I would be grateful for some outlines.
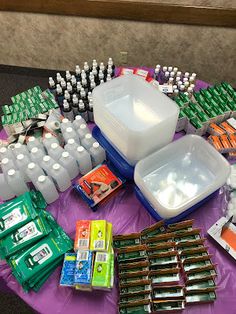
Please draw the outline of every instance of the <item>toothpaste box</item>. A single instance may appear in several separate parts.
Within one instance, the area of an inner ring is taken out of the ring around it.
[[[90,250],[93,251],[105,251],[106,249],[106,242],[107,226],[107,222],[104,220],[93,220],[91,223],[91,237]]]
[[[60,281],[60,286],[74,286],[74,276],[76,264],[76,253],[66,253],[64,259],[61,276]]]
[[[91,251],[87,250],[88,251],[82,251],[82,250],[77,252],[77,256],[76,263],[74,279],[74,284],[77,285],[84,287],[89,287],[91,284],[91,280],[93,265],[93,254]]]
[[[74,249],[75,251],[80,250],[89,250],[90,243],[91,225],[91,221],[87,220],[80,220],[76,222],[76,232],[74,245]]]
[[[94,289],[110,289],[111,287],[111,261],[113,257],[114,259],[114,255],[110,253],[100,252],[96,252],[95,260],[94,265],[93,276],[92,281],[92,285]]]

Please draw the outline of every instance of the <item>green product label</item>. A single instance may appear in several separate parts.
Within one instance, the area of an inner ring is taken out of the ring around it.
[[[120,293],[123,294],[138,292],[140,291],[151,290],[151,285],[138,285],[136,286],[124,287],[120,288]]]
[[[120,240],[116,240],[113,242],[113,246],[116,248],[126,247],[129,246],[141,244],[139,243],[141,242],[139,238],[135,239],[128,239]]]
[[[118,256],[118,260],[119,262],[125,260],[135,259],[142,258],[146,256],[146,252],[144,251],[134,251],[136,252],[131,252],[119,253]]]

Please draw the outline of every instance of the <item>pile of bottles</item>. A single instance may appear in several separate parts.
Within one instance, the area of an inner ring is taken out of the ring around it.
[[[57,73],[56,78],[49,77],[49,87],[50,91],[54,94],[56,99],[62,110],[64,116],[73,122],[74,117],[79,114],[83,117],[86,122],[89,121],[93,122],[93,107],[92,92],[94,88],[98,85],[102,84],[111,80],[115,75],[115,66],[112,59],[110,57],[106,66],[102,61],[98,66],[98,62],[94,59],[91,66],[86,62],[85,62],[82,70],[79,65],[76,65],[73,75],[70,71],[66,71],[64,79],[59,72]]]
[[[42,141],[33,136],[29,137],[26,145],[20,143],[12,144],[7,147],[0,148],[0,154],[2,173],[0,173],[0,181],[1,199],[7,200],[29,191],[28,183],[32,182],[36,189],[40,191],[48,204],[54,202],[59,196],[58,191],[63,192],[71,186],[71,180],[80,174],[84,175],[103,162],[106,157],[104,149],[99,144],[92,136],[85,120],[79,114],[72,123],[65,117],[60,125],[61,130],[65,143],[64,147],[61,146],[58,139],[52,133],[46,133]]]
[[[194,91],[196,79],[196,73],[191,73],[191,76],[189,72],[182,73],[177,67],[169,66],[162,66],[158,64],[155,68],[154,73],[154,79],[155,79],[161,84],[168,84],[173,86],[173,96],[178,96],[180,92],[184,93],[188,96],[191,97]]]

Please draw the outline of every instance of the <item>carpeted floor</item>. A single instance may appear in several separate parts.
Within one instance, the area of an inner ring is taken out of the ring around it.
[[[39,84],[41,88],[44,89],[47,87],[48,79],[49,76],[55,75],[55,71],[42,70],[36,69],[23,68],[7,66],[0,65],[0,106],[7,103],[10,104],[11,102],[10,100],[11,96],[15,95],[32,87]],[[17,313],[22,314],[30,314],[35,313],[32,309],[19,298],[12,293],[6,293],[0,290],[0,314],[13,314]]]

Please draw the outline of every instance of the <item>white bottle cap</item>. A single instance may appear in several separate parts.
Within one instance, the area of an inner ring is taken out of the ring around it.
[[[31,154],[32,153],[34,154],[38,152],[38,148],[37,147],[33,147],[31,150]]]
[[[173,90],[177,89],[178,88],[177,85],[173,85]]]
[[[35,141],[35,137],[34,136],[30,136],[28,140],[28,142],[32,142]]]
[[[55,149],[60,146],[56,143],[52,143],[50,147],[53,149]]]
[[[163,70],[164,72],[167,71],[167,66],[163,66]]]
[[[45,136],[46,139],[48,139],[52,138],[52,134],[50,133],[46,133]]]
[[[15,148],[19,148],[23,145],[20,143],[16,143],[15,146]]]
[[[189,82],[187,81],[185,82],[184,83],[185,87],[188,87],[189,86]]]
[[[1,147],[0,149],[0,153],[5,153],[7,151],[6,147]]]
[[[173,67],[171,66],[169,66],[168,69],[169,72],[172,72]]]
[[[66,118],[63,118],[62,121],[62,123],[68,123],[70,121]],[[50,134],[50,133],[49,132],[49,134]]]
[[[69,102],[68,104],[67,100],[64,99],[63,102],[63,107],[67,109],[68,107],[69,109]]]
[[[70,127],[68,127],[67,129],[66,127],[66,132],[70,133],[74,130]]]
[[[184,85],[180,85],[180,87],[179,87],[181,91],[185,90],[185,86]]]
[[[61,75],[58,71],[56,75],[57,77],[61,77]]]
[[[94,142],[96,143],[93,143],[93,147],[96,148],[98,148],[100,146],[98,142]]]
[[[186,78],[185,76],[183,79],[183,82],[187,82],[188,80],[187,76]]]
[[[184,76],[188,78],[190,74],[188,73],[190,72],[185,72]]]
[[[47,155],[43,157],[43,161],[47,162],[52,159],[51,158],[49,155],[48,155]]]
[[[170,74],[167,70],[165,73],[165,77],[169,77],[169,73]]]
[[[18,156],[17,154],[17,159],[20,160],[24,159],[24,155],[23,154],[19,154]]]
[[[174,89],[174,94],[179,94],[179,90],[178,89]]]
[[[173,70],[175,73],[178,71],[178,67],[174,67]]]
[[[83,146],[79,146],[77,149],[78,152],[83,152],[84,151],[84,147]]]
[[[4,165],[8,163],[9,161],[9,159],[7,158],[3,158],[2,160],[2,164],[4,164]]]
[[[177,71],[177,74],[176,74],[179,78],[181,76],[182,72],[181,71]]]
[[[78,121],[82,119],[83,118],[79,115],[78,114],[75,118],[75,120],[77,120]]]
[[[174,78],[173,77],[175,76],[175,72],[173,71],[170,72],[170,77]]]
[[[70,145],[75,143],[75,140],[73,139],[68,139],[68,144],[70,144]]]
[[[54,171],[55,170],[58,170],[60,167],[61,166],[57,163],[56,162],[53,166]]]
[[[46,176],[42,175],[38,177],[38,182],[42,183],[46,180]]]
[[[92,135],[88,133],[85,135],[86,140],[87,139],[91,139],[92,137]]]
[[[193,90],[195,88],[195,84],[190,84],[190,86]]]
[[[31,162],[30,164],[29,162],[28,169],[30,169],[31,170],[35,168],[35,163]]]
[[[8,172],[8,175],[11,176],[15,175],[16,171],[14,169],[10,169]]]
[[[180,81],[181,79],[181,78],[177,76],[176,78],[176,82]]]
[[[158,63],[156,66],[157,69],[160,69],[161,67],[160,63],[159,65]]]
[[[183,85],[182,84],[182,81],[178,81],[177,84],[179,86]]]
[[[85,129],[86,128],[86,124],[81,124],[80,129]]]
[[[62,157],[64,158],[68,158],[69,157],[69,153],[65,151],[65,152],[62,153]]]
[[[184,92],[184,93],[188,98],[189,94],[188,92]]]
[[[193,91],[192,87],[188,87],[187,91],[189,92],[187,93],[193,93]]]
[[[100,80],[100,84],[103,84],[104,82],[104,80]]]
[[[169,78],[169,83],[172,84],[173,84],[174,78],[172,77]]]
[[[192,73],[191,77],[193,77],[195,79],[197,75],[196,73]]]

